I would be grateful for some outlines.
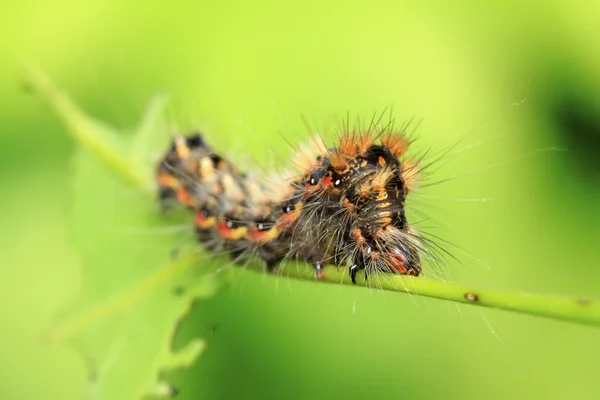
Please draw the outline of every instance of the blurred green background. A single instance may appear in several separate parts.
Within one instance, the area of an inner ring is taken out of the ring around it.
[[[435,169],[431,182],[457,175],[454,180],[422,190],[413,200],[416,208],[429,218],[430,232],[457,246],[446,246],[462,263],[450,259],[444,269],[445,279],[504,289],[600,297],[600,270],[598,266],[600,173],[600,7],[588,2],[419,2],[372,1],[354,5],[344,2],[166,2],[21,1],[2,5],[0,158],[2,168],[0,280],[0,396],[4,399],[76,399],[85,388],[86,375],[83,362],[71,348],[44,346],[40,334],[60,308],[80,291],[82,276],[77,253],[69,238],[70,158],[74,147],[56,116],[22,87],[19,62],[33,59],[91,113],[123,129],[134,126],[154,93],[169,93],[181,128],[203,127],[212,144],[236,159],[266,164],[288,154],[290,145],[308,137],[302,116],[321,125],[347,113],[365,118],[392,105],[397,121],[419,120],[417,150],[455,148]],[[202,332],[210,335],[210,347],[194,367],[173,377],[183,399],[284,398],[487,398],[600,399],[600,333],[598,329],[397,294],[305,282],[287,281],[248,273],[212,300],[199,303],[183,325],[178,342]]]

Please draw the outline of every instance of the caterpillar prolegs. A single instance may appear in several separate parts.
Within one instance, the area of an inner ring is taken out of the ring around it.
[[[382,130],[366,129],[343,133],[336,146],[327,148],[319,137],[301,149],[291,163],[299,172],[262,180],[242,172],[212,150],[199,133],[176,137],[167,153],[159,162],[156,175],[162,204],[166,205],[174,200],[194,210],[197,237],[210,251],[226,251],[237,261],[256,255],[265,261],[268,269],[274,271],[280,261],[294,258],[311,263],[315,267],[316,277],[323,277],[325,264],[348,268],[354,284],[358,272],[364,270],[367,278],[374,271],[418,276],[421,271],[420,254],[429,254],[422,236],[408,224],[405,213],[405,201],[416,180],[418,164],[404,155],[411,143],[402,132],[388,127]]]

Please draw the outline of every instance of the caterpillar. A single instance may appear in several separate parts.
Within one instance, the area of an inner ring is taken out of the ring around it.
[[[430,254],[423,238],[407,221],[404,202],[415,184],[419,170],[418,162],[404,156],[411,142],[402,131],[389,126],[378,128],[373,124],[367,128],[347,130],[339,136],[337,145],[327,148],[320,137],[300,149],[292,164],[297,172],[262,180],[242,172],[210,148],[200,133],[174,137],[169,149],[159,162],[156,171],[160,202],[165,208],[175,201],[193,210],[197,238],[209,251],[230,253],[235,262],[256,256],[265,261],[268,270],[274,273],[282,260],[295,258],[313,264],[317,278],[324,278],[324,265],[347,267],[353,284],[359,271],[364,271],[366,280],[374,271],[418,276],[421,272],[421,254]]]

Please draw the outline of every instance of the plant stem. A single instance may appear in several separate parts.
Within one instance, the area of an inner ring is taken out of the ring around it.
[[[511,311],[531,315],[590,325],[600,326],[600,301],[584,298],[576,298],[553,296],[538,294],[502,291],[451,283],[419,277],[389,274],[375,282],[366,282],[359,273],[357,280],[357,286],[372,286],[379,289],[429,297],[443,300]],[[326,276],[323,282],[339,284],[352,285],[349,275],[344,268],[337,268],[331,267],[326,270]],[[312,267],[299,265],[298,268],[287,267],[280,273],[291,278],[305,280],[315,280],[314,273]]]
[[[519,313],[596,326],[600,326],[600,301],[583,298],[573,298],[514,292],[492,290],[417,277],[388,274],[375,285],[359,277],[357,286],[373,286],[385,290],[430,297],[449,301],[505,310]],[[52,107],[65,123],[72,137],[80,144],[103,162],[119,176],[133,186],[147,191],[153,189],[150,177],[143,173],[144,169],[131,157],[126,155],[107,139],[105,132],[99,131],[100,124],[96,123],[81,110],[40,71],[33,68],[27,68],[28,80],[33,87]],[[281,270],[281,275],[300,280],[315,281],[313,269],[305,264],[300,264],[296,269],[289,265]],[[345,269],[330,267],[326,269],[326,277],[319,282],[353,285]],[[257,263],[252,263],[248,269],[265,273],[263,267]]]

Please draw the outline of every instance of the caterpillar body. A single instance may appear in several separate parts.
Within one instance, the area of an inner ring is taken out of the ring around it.
[[[402,133],[389,126],[379,130],[372,128],[343,133],[335,147],[327,148],[319,137],[301,149],[292,164],[298,169],[298,173],[290,173],[288,178],[262,180],[241,172],[207,145],[200,133],[176,137],[167,153],[158,164],[156,177],[161,203],[166,206],[174,200],[194,210],[197,237],[210,251],[226,251],[237,261],[254,256],[261,257],[272,272],[282,260],[295,258],[313,264],[318,278],[324,277],[324,265],[348,266],[351,279],[355,284],[358,271],[364,270],[367,278],[374,271],[418,276],[421,271],[420,254],[430,254],[421,235],[408,224],[405,211],[406,197],[414,186],[419,166],[412,159],[403,157],[411,142]]]

